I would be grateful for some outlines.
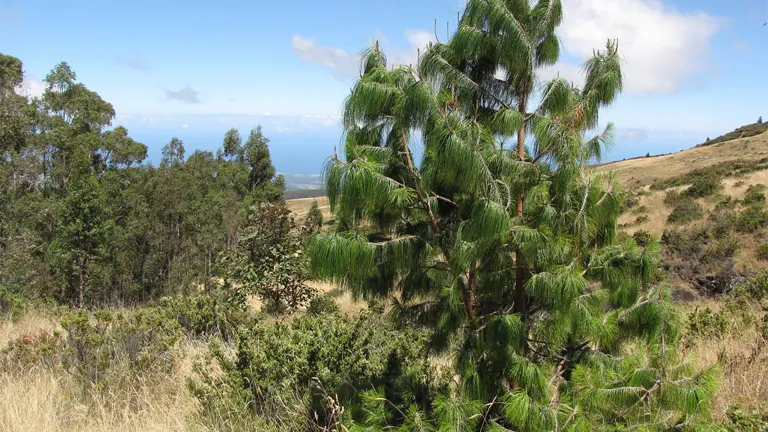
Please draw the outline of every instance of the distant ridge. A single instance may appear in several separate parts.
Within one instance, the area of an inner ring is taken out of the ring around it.
[[[759,122],[739,127],[733,131],[732,131],[713,139],[709,139],[704,143],[694,146],[697,147],[703,147],[712,145],[741,138],[747,138],[759,135],[767,131],[768,131],[768,123],[764,122]]]

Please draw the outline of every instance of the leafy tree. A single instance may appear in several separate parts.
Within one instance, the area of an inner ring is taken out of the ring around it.
[[[313,202],[307,214],[305,222],[305,226],[311,230],[316,230],[321,228],[323,224],[323,217],[322,213],[319,208],[317,201],[313,199]]]
[[[243,154],[242,139],[237,129],[233,128],[226,132],[223,142],[223,154],[231,159],[242,160]]]
[[[62,202],[59,217],[59,225],[49,251],[54,262],[58,264],[76,298],[77,307],[83,308],[91,263],[104,255],[106,242],[110,234],[113,223],[110,217],[105,194],[95,175],[87,171],[81,171],[75,175]],[[69,297],[62,288],[62,301]]]
[[[271,162],[269,149],[268,147],[269,139],[263,135],[261,125],[251,131],[242,151],[244,159],[250,171],[250,183],[251,191],[271,181],[275,175],[275,170]]]
[[[757,122],[758,124],[762,124],[763,122],[762,116],[760,116]]]
[[[302,252],[302,236],[288,210],[283,204],[262,203],[251,209],[248,226],[243,230],[236,249],[227,251],[222,258],[222,264],[227,270],[228,279],[225,283],[239,285],[244,293],[258,295],[269,309],[275,312],[293,312],[298,308],[307,304],[314,294],[314,290],[306,284],[307,275],[305,258]]]
[[[598,125],[599,108],[612,102],[623,87],[617,42],[611,41],[585,63],[586,82],[580,90],[559,77],[536,88],[538,70],[557,61],[560,47],[554,32],[563,17],[559,0],[521,1],[470,0],[452,40],[431,46],[421,57],[418,68],[387,68],[386,58],[377,44],[363,53],[361,79],[355,83],[344,105],[345,159],[334,155],[325,169],[328,197],[339,222],[338,233],[315,233],[308,248],[313,274],[345,284],[357,298],[392,300],[392,316],[399,324],[431,329],[433,353],[451,354],[458,380],[454,389],[435,400],[427,412],[380,403],[392,420],[370,419],[362,423],[377,428],[411,424],[418,418],[454,430],[581,430],[629,427],[662,428],[691,425],[705,413],[714,387],[714,371],[697,372],[684,363],[678,364],[674,348],[678,335],[675,312],[662,288],[649,284],[660,257],[655,240],[640,248],[634,241],[614,243],[622,196],[613,175],[589,171],[588,162],[599,159],[611,139],[612,126],[589,140],[583,136]],[[411,146],[423,143],[423,158],[417,163]]]
[[[163,147],[162,152],[161,166],[166,167],[179,165],[184,163],[185,148],[182,141],[175,137]]]

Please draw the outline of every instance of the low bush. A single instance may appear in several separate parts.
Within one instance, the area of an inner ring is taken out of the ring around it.
[[[217,335],[228,341],[238,326],[247,324],[251,318],[244,300],[236,296],[229,296],[223,288],[206,295],[192,296],[174,296],[161,298],[158,303],[159,310],[168,318],[175,320],[183,330],[194,337]]]
[[[687,333],[690,338],[703,338],[707,339],[723,337],[729,329],[730,325],[726,311],[713,312],[711,308],[707,307],[703,309],[696,308],[693,312],[689,313],[687,319]]]
[[[703,217],[703,208],[699,203],[691,199],[684,199],[678,203],[667,218],[667,222],[671,223],[680,224],[688,223]]]
[[[710,175],[704,175],[695,178],[689,188],[685,190],[684,195],[689,197],[696,198],[704,197],[712,195],[721,188],[721,178],[716,174],[712,174]]]
[[[731,237],[725,237],[716,242],[704,249],[704,250],[700,256],[700,260],[704,263],[713,263],[734,257],[741,245],[738,241]]]
[[[747,190],[744,198],[742,201],[744,205],[749,206],[753,206],[764,207],[766,200],[765,194],[766,186],[762,184],[757,184],[755,185],[750,185]]]
[[[331,293],[327,293],[323,295],[314,297],[310,302],[306,312],[311,315],[334,314],[340,312],[340,306]]]
[[[738,232],[743,233],[753,233],[768,226],[768,212],[755,206],[751,206],[738,215],[733,228]]]
[[[665,205],[673,206],[677,205],[683,198],[682,194],[676,190],[670,190],[666,192],[665,197],[663,201]]]
[[[63,336],[58,332],[43,331],[35,334],[27,334],[9,342],[7,346],[0,352],[0,370],[4,372],[19,372],[27,370],[31,367],[40,365],[48,367],[54,367],[60,360],[61,350],[63,346]]]
[[[85,394],[129,386],[132,380],[139,376],[146,378],[155,373],[167,373],[174,364],[172,349],[181,335],[179,323],[153,308],[143,308],[125,312],[113,313],[107,310],[99,310],[91,316],[84,311],[65,314],[60,323],[67,333],[64,343],[62,355],[62,363],[65,369],[74,376]]]
[[[653,240],[653,236],[650,232],[643,230],[635,232],[632,236],[638,245],[638,246],[645,247]]]
[[[228,355],[217,342],[211,345],[211,360],[217,364],[222,372],[214,374],[210,367],[200,365],[197,369],[200,378],[189,380],[189,388],[202,404],[204,418],[215,429],[222,418],[241,423],[258,416],[278,426],[281,430],[319,430],[316,425],[328,425],[338,413],[338,406],[359,405],[362,389],[380,389],[388,402],[388,414],[396,418],[413,406],[426,407],[437,389],[433,386],[435,373],[426,356],[426,334],[408,329],[396,329],[381,315],[365,312],[357,317],[349,318],[336,314],[323,314],[298,317],[290,324],[258,325],[238,332],[236,352]],[[349,411],[345,414],[353,417],[365,413]],[[410,395],[407,401],[401,398],[402,393]]]
[[[730,423],[725,425],[727,432],[764,432],[768,430],[768,415],[762,414],[756,411],[746,412],[737,406],[734,406],[729,408],[726,414]]]
[[[768,260],[768,243],[762,243],[757,246],[756,250],[756,254],[759,259],[764,260]]]
[[[646,222],[650,220],[649,216],[647,215],[641,215],[635,218],[635,224],[641,224]]]

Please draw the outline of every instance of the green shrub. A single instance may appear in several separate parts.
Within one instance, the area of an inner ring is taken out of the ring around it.
[[[703,216],[703,208],[699,203],[691,199],[685,199],[678,203],[667,218],[667,222],[671,223],[682,224],[690,222],[699,219]]]
[[[670,190],[666,192],[665,197],[663,201],[665,205],[673,206],[677,205],[683,198],[683,196],[676,190]]]
[[[732,210],[723,209],[717,210],[717,209],[710,215],[709,219],[711,223],[712,231],[715,238],[722,238],[726,237],[732,233],[738,221],[739,214]]]
[[[714,312],[708,307],[701,309],[696,308],[693,312],[689,313],[687,321],[687,333],[690,338],[701,338],[710,339],[724,336],[727,332],[730,326],[728,317],[725,311]]]
[[[649,221],[649,216],[647,215],[641,215],[635,218],[635,224],[641,224],[646,222]]]
[[[750,277],[744,282],[737,285],[734,289],[733,297],[742,297],[747,299],[760,301],[768,296],[768,273],[760,273]]]
[[[21,295],[8,289],[0,284],[0,317],[7,316],[13,317],[22,313],[27,309],[28,301]]]
[[[750,206],[737,217],[734,228],[737,232],[744,233],[753,233],[768,226],[768,212],[754,206]]]
[[[744,198],[742,201],[744,205],[749,206],[756,206],[763,207],[766,201],[765,193],[766,189],[766,186],[762,184],[758,184],[754,185],[750,185],[747,190]]]
[[[743,180],[738,180],[732,185],[735,187],[742,187],[747,183]]]
[[[330,292],[323,295],[314,297],[310,302],[307,311],[311,315],[334,314],[340,312],[340,308],[338,303]]]
[[[739,242],[731,237],[725,237],[706,248],[702,253],[700,257],[701,262],[708,263],[712,263],[733,257],[741,246]]]
[[[5,372],[26,370],[31,367],[37,365],[42,365],[50,368],[59,362],[63,343],[62,335],[58,332],[42,331],[36,334],[27,334],[9,342],[7,346],[0,352],[0,370]]]
[[[726,425],[727,431],[732,432],[765,432],[768,428],[768,416],[759,413],[755,411],[747,412],[743,411],[737,406],[731,406],[726,413],[730,424]]]
[[[762,260],[768,260],[768,243],[762,243],[757,246],[756,251],[756,256]]]
[[[689,188],[685,190],[684,195],[689,197],[696,198],[709,196],[713,194],[721,188],[721,178],[715,174],[709,175],[696,177]]]
[[[60,323],[67,333],[62,356],[62,364],[74,377],[85,393],[127,386],[138,376],[146,377],[156,372],[167,373],[175,363],[172,348],[180,337],[181,329],[177,322],[152,307],[123,312],[113,313],[107,310],[100,310],[90,316],[84,311],[65,314]]]
[[[205,420],[215,427],[218,418],[252,419],[254,414],[280,425],[281,430],[312,430],[312,424],[326,424],[333,410],[327,395],[336,395],[340,405],[346,406],[358,398],[363,389],[384,389],[384,395],[391,404],[389,410],[396,415],[398,411],[407,411],[410,405],[425,407],[434,396],[434,370],[426,358],[426,334],[408,329],[396,329],[381,315],[365,312],[351,319],[338,314],[309,315],[296,318],[291,324],[259,325],[238,332],[236,353],[228,355],[217,342],[211,345],[211,355],[222,371],[214,375],[208,367],[198,367],[199,379],[189,380],[189,388],[201,403]],[[409,394],[409,401],[401,398],[402,394]]]
[[[644,230],[640,230],[636,232],[632,236],[638,245],[639,246],[644,247],[648,245],[653,239],[652,233]]]
[[[249,323],[250,317],[244,301],[236,297],[230,297],[222,290],[217,290],[208,295],[190,296],[172,296],[161,298],[158,303],[161,312],[167,317],[176,321],[180,327],[193,336],[202,336],[217,335],[227,340],[234,334],[236,327]]]

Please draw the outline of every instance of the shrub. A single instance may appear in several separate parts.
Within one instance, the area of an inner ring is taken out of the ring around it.
[[[319,296],[314,297],[310,302],[308,307],[307,312],[312,315],[333,314],[340,312],[340,308],[337,301],[335,299],[330,293],[326,293],[326,294]]]
[[[663,199],[664,204],[672,206],[677,205],[683,198],[679,191],[674,190],[670,190],[666,192],[664,200]]]
[[[668,217],[666,222],[673,223],[684,224],[701,218],[703,215],[703,208],[699,203],[691,199],[687,199],[678,203]]]
[[[759,413],[755,411],[747,412],[743,411],[737,406],[731,406],[726,413],[731,424],[726,425],[727,431],[731,432],[763,432],[768,430],[768,416]]]
[[[649,221],[649,216],[647,215],[641,215],[635,218],[635,224],[641,224],[646,222]]]
[[[723,238],[728,236],[734,229],[739,217],[738,213],[731,210],[717,210],[710,215],[709,219],[711,222],[712,231],[715,238]]]
[[[761,300],[768,296],[768,273],[760,273],[750,277],[745,281],[737,285],[734,289],[734,296],[760,301]]]
[[[165,316],[176,321],[180,327],[193,336],[200,336],[217,335],[228,341],[234,333],[236,328],[247,323],[250,318],[244,300],[236,297],[229,297],[224,289],[218,289],[208,295],[190,296],[183,297],[179,296],[164,297],[159,300],[158,305]]]
[[[652,235],[649,231],[641,230],[634,233],[633,236],[634,239],[639,246],[644,247],[648,245],[653,239]]]
[[[756,256],[762,260],[768,260],[768,243],[762,243],[757,246],[756,251]]]
[[[715,174],[707,175],[696,177],[689,188],[685,190],[684,195],[689,197],[696,198],[709,196],[715,193],[719,189],[721,188],[721,178]]]
[[[648,209],[644,204],[633,209],[632,212],[634,214],[643,214],[648,212]]]
[[[82,310],[75,313],[68,313],[61,319],[61,325],[67,332],[62,359],[62,364],[74,377],[86,394],[92,389],[97,391],[126,386],[138,376],[146,377],[155,372],[167,373],[174,364],[174,358],[171,349],[179,339],[180,329],[178,323],[152,308],[144,308],[125,312],[113,313],[107,310],[97,311],[92,317]]]
[[[700,257],[701,262],[707,263],[711,263],[727,259],[732,258],[741,246],[738,241],[730,237],[726,237],[706,248]]]
[[[754,206],[750,206],[737,217],[734,228],[737,232],[746,233],[753,233],[768,226],[768,212]]]
[[[726,311],[713,312],[709,307],[702,309],[696,308],[693,312],[689,313],[687,323],[687,329],[689,337],[696,338],[704,338],[708,339],[725,336],[730,326]]]
[[[198,368],[199,380],[189,380],[189,388],[201,403],[205,420],[214,424],[218,418],[249,419],[255,414],[281,426],[281,430],[313,430],[311,424],[326,424],[333,410],[327,395],[337,395],[339,404],[345,405],[360,394],[358,390],[380,388],[391,405],[388,409],[395,413],[408,410],[410,405],[423,406],[433,397],[434,370],[426,358],[426,334],[408,329],[396,329],[382,316],[365,311],[360,316],[349,318],[336,314],[309,315],[296,318],[291,324],[259,325],[239,332],[236,353],[228,356],[217,342],[211,345],[211,355],[222,371],[215,375],[206,367]],[[403,400],[397,395],[409,393],[409,400]]]
[[[747,183],[743,180],[738,180],[732,185],[735,187],[742,187]]]
[[[757,184],[755,185],[750,185],[747,190],[745,196],[743,200],[743,204],[747,206],[756,206],[763,207],[766,200],[765,196],[766,186],[762,184]]]
[[[5,371],[20,371],[25,370],[34,365],[43,365],[48,367],[52,367],[59,361],[63,340],[61,334],[57,332],[42,331],[36,334],[27,334],[9,342],[9,343],[0,353],[0,370]]]

